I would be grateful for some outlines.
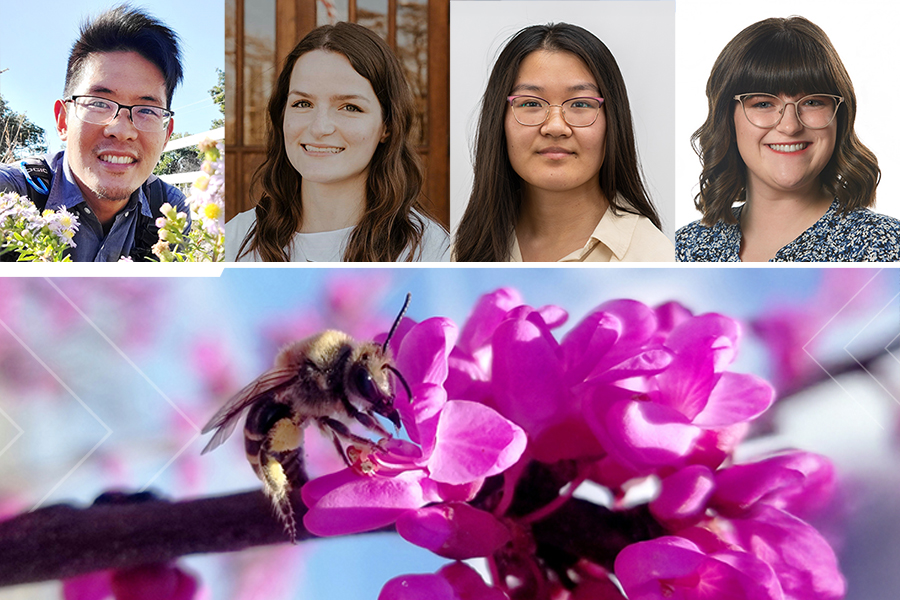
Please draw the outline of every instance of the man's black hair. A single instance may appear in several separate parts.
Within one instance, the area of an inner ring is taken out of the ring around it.
[[[91,54],[101,52],[134,51],[158,67],[165,79],[167,108],[170,108],[175,87],[183,80],[183,73],[178,35],[159,20],[127,4],[123,4],[106,11],[93,20],[87,20],[82,23],[79,37],[73,45],[68,62],[64,93],[64,97],[70,97],[81,76],[86,61]]]

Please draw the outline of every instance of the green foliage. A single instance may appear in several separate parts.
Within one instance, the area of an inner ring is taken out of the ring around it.
[[[44,129],[31,122],[24,113],[18,113],[13,110],[0,95],[0,163],[5,163],[22,157],[42,154],[47,152]]]
[[[217,73],[217,85],[210,89],[209,91],[214,103],[218,105],[220,111],[223,116],[224,117],[213,120],[211,124],[211,129],[218,128],[224,126],[225,93],[224,90],[224,72],[220,69],[216,69]]]
[[[153,173],[158,176],[171,174],[192,172],[200,170],[202,163],[202,156],[195,146],[170,151],[163,153],[157,165],[154,169]],[[190,135],[186,133],[173,133],[170,139],[174,140]]]

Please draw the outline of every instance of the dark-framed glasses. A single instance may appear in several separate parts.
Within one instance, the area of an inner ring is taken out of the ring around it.
[[[821,129],[827,127],[833,120],[840,105],[844,99],[839,96],[824,94],[812,94],[795,101],[786,102],[777,96],[765,93],[744,93],[733,97],[741,103],[745,116],[751,124],[761,128],[772,128],[778,125],[783,118],[786,105],[790,104],[794,106],[798,120],[805,127],[812,129]]]
[[[76,117],[85,122],[98,125],[105,125],[113,121],[122,109],[128,109],[129,118],[137,130],[151,132],[157,132],[165,130],[175,112],[157,106],[147,105],[138,105],[128,106],[100,97],[84,95],[77,95],[65,100],[66,103],[72,102],[75,108],[74,112]]]
[[[512,109],[514,117],[518,123],[527,126],[539,126],[548,120],[551,107],[559,107],[563,118],[567,124],[573,127],[588,127],[594,123],[604,102],[604,98],[594,97],[580,97],[568,99],[560,105],[550,104],[547,100],[534,96],[522,95],[520,96],[509,96],[508,101]]]

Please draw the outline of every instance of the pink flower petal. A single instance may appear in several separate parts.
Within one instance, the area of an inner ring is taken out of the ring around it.
[[[507,313],[514,308],[523,304],[521,296],[517,290],[510,288],[502,288],[480,297],[462,330],[459,339],[459,347],[468,353],[474,355],[479,349],[490,345],[494,332],[501,322],[507,318]]]
[[[513,423],[505,419],[495,411],[481,404],[465,401],[449,401],[441,413],[437,433],[437,443],[427,465],[431,478],[438,482],[460,484],[499,473],[515,463],[524,451],[527,441],[525,433]]]
[[[399,518],[396,524],[397,532],[407,541],[432,551],[440,556],[456,560],[463,560],[478,557],[489,556],[510,540],[510,533],[507,527],[491,514],[464,503],[445,503],[427,507],[414,511],[408,511]]]
[[[685,418],[672,408],[650,401],[626,400],[615,402],[604,417],[589,412],[588,421],[608,452],[624,465],[640,472],[649,472],[663,466],[679,466],[701,434],[701,430],[686,422]]]
[[[112,572],[111,569],[84,574],[63,580],[63,596],[64,600],[105,600],[112,594],[111,583]]]
[[[492,388],[493,396],[499,411],[530,433],[535,434],[565,415],[561,412],[571,407],[571,397],[564,382],[561,365],[557,357],[558,345],[547,330],[528,320],[509,321],[503,323],[496,331],[493,342]]]
[[[753,375],[726,372],[722,374],[710,395],[705,407],[693,420],[694,424],[703,427],[723,427],[754,419],[767,410],[774,401],[774,390],[766,381]]]
[[[714,498],[714,506],[721,512],[729,516],[741,516],[760,501],[801,517],[805,514],[814,513],[828,504],[836,486],[834,468],[827,458],[809,452],[790,452],[751,463],[731,466],[716,473],[717,489]]]
[[[649,504],[650,509],[653,515],[660,521],[677,523],[680,529],[687,525],[689,520],[699,519],[705,512],[708,500],[714,490],[714,475],[708,468],[702,465],[690,465],[663,479],[659,496]]]
[[[385,585],[378,596],[378,600],[461,600],[446,579],[438,574],[426,574],[424,575],[403,575],[390,580]]]
[[[620,552],[615,562],[615,572],[627,595],[630,600],[669,600],[673,598],[684,600],[783,600],[784,596],[773,571],[763,562],[747,553],[725,552],[708,555],[692,542],[682,538],[668,536],[628,546]]]
[[[164,598],[168,600],[192,600],[197,592],[198,585],[195,578],[171,563],[146,565],[114,571],[111,581],[111,588],[116,600],[158,600]]]
[[[799,600],[837,600],[843,598],[846,591],[846,583],[840,571],[834,551],[820,533],[807,523],[788,513],[762,504],[752,518],[731,520],[731,524],[735,542],[772,566],[788,598]]]
[[[393,477],[359,476],[347,470],[341,473],[321,477],[306,484],[301,491],[304,503],[311,508],[302,519],[308,531],[321,536],[340,535],[372,530],[391,524],[406,510],[417,509],[426,503],[419,480],[424,477],[424,473],[417,471],[408,471]]]
[[[413,327],[401,341],[396,357],[396,361],[398,368],[408,383],[428,383],[443,384],[448,372],[447,359],[456,340],[457,332],[455,324],[450,319],[435,317],[422,322]],[[398,394],[398,403],[401,394]]]

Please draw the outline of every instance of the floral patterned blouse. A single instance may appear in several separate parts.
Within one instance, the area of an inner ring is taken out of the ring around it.
[[[836,199],[825,214],[817,222],[795,239],[780,249],[769,262],[877,262],[900,261],[900,220],[865,209],[858,209],[842,214]],[[719,221],[710,228],[696,221],[679,229],[676,233],[676,260],[680,262],[740,262],[741,229],[739,224],[729,224]],[[736,218],[740,221],[742,205],[732,209]]]

